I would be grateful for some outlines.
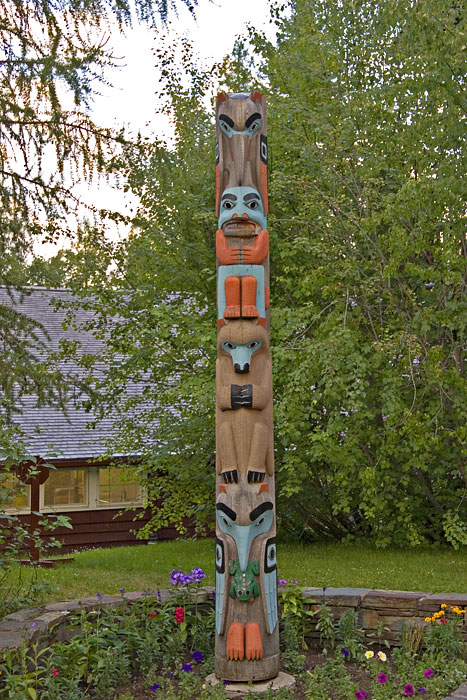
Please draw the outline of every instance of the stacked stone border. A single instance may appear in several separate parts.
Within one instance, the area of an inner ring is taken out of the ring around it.
[[[403,626],[426,626],[425,618],[440,610],[441,603],[467,609],[467,594],[417,592],[360,588],[311,588],[302,591],[306,607],[315,610],[320,604],[325,603],[330,606],[335,619],[348,610],[353,610],[356,614],[357,625],[364,631],[366,643],[374,642],[378,623],[387,628],[382,636],[393,646],[401,645]],[[148,592],[131,592],[118,596],[101,595],[47,604],[43,606],[20,610],[5,617],[0,621],[0,656],[7,650],[36,643],[43,646],[68,639],[72,633],[67,628],[70,616],[78,614],[81,610],[90,611],[102,608],[118,607],[146,599],[155,599],[164,602],[174,595],[173,589]],[[214,606],[214,587],[204,587],[197,592],[198,603],[207,608]],[[467,700],[467,683],[465,683],[444,700]],[[463,614],[462,638],[467,642],[467,614]],[[312,626],[308,640],[318,639],[319,635],[314,629],[316,618],[312,618]]]

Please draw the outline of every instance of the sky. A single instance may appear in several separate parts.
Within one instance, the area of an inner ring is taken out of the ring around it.
[[[163,123],[155,117],[157,102],[154,94],[158,78],[151,51],[160,34],[140,24],[127,32],[125,39],[116,32],[110,36],[110,43],[114,48],[114,55],[122,58],[123,68],[111,71],[106,77],[113,83],[113,88],[101,87],[102,96],[95,99],[93,113],[96,120],[106,123],[124,124],[145,133],[156,131]],[[195,21],[186,7],[179,1],[178,18],[171,14],[168,29],[161,27],[161,33],[173,36],[184,34],[189,37],[202,62],[208,65],[221,59],[232,50],[236,36],[245,32],[248,23],[272,36],[269,24],[269,0],[199,0]]]
[[[162,42],[164,34],[173,39],[185,34],[191,41],[202,65],[210,66],[231,52],[237,36],[245,33],[249,23],[272,39],[275,31],[269,21],[270,0],[199,0],[196,10],[196,20],[182,3],[178,1],[178,17],[170,13],[168,26],[156,30],[136,24],[122,35],[117,28],[109,34],[108,40],[119,68],[108,70],[104,77],[110,85],[100,84],[96,95],[91,105],[91,113],[94,121],[101,125],[119,127],[124,126],[128,133],[135,135],[140,131],[144,136],[170,137],[170,127],[166,116],[158,114],[158,105],[155,93],[159,78],[152,53],[156,42]],[[130,215],[137,204],[135,198],[111,186],[104,181],[93,180],[92,185],[78,184],[74,189],[75,193],[98,208],[114,210]],[[53,244],[41,244],[36,253],[46,258],[56,254],[58,248]],[[116,239],[126,235],[127,228],[109,229],[109,238]]]

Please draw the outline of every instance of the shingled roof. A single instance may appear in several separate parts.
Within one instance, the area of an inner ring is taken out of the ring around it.
[[[61,460],[83,460],[96,458],[105,453],[108,445],[115,433],[115,417],[110,416],[98,421],[95,427],[89,427],[95,417],[92,410],[88,411],[80,404],[86,397],[80,389],[67,393],[64,411],[61,407],[46,405],[38,406],[37,395],[22,395],[18,400],[12,420],[24,432],[24,440],[30,454],[37,456],[54,456]],[[42,341],[42,347],[34,351],[43,356],[58,351],[60,342],[64,340],[72,342],[77,341],[77,355],[91,354],[99,357],[105,345],[105,337],[98,337],[89,330],[82,329],[94,316],[93,310],[80,308],[71,292],[65,289],[50,289],[38,287],[28,288],[19,292],[0,287],[0,305],[10,307],[38,324],[35,335]],[[85,374],[77,362],[56,359],[55,365],[65,377],[73,377],[77,386]],[[105,376],[106,367],[104,362],[98,361],[93,369],[95,375]],[[67,306],[74,302],[74,319],[72,324],[66,322]],[[130,393],[138,393],[140,387],[136,384],[127,387]]]

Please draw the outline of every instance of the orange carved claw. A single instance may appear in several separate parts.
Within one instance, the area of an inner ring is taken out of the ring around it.
[[[228,660],[243,660],[244,656],[244,628],[242,623],[238,622],[232,622],[229,627],[226,644],[226,655]]]
[[[245,633],[246,658],[249,660],[257,660],[263,658],[263,649],[261,631],[258,623],[252,622],[246,623]]]
[[[222,265],[230,265],[238,263],[238,246],[229,246],[226,238],[221,229],[218,229],[216,233],[216,255]]]
[[[255,240],[253,246],[244,246],[243,251],[243,262],[246,264],[260,264],[269,253],[269,235],[268,231],[263,229],[258,235]]]

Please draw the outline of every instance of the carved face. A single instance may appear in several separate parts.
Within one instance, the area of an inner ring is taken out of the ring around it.
[[[252,354],[260,348],[262,344],[261,339],[255,339],[247,343],[241,344],[234,343],[230,341],[224,341],[222,344],[222,348],[231,355],[235,373],[245,373],[249,372],[251,359]]]
[[[261,229],[265,229],[267,225],[262,201],[257,189],[250,187],[233,187],[225,190],[221,198],[218,226],[222,228],[224,224],[228,224],[229,222],[240,223],[244,221],[258,223]],[[228,231],[225,227],[224,231],[228,236]]]
[[[233,365],[235,372],[240,373],[249,372],[255,360],[256,353],[268,353],[269,349],[269,340],[268,335],[263,326],[259,325],[254,321],[240,319],[233,322],[228,323],[219,330],[218,337],[218,352],[221,354],[227,353],[231,356]]]
[[[269,501],[265,501],[254,508],[249,512],[248,517],[251,522],[245,525],[237,524],[237,512],[232,509],[224,503],[218,502],[216,506],[217,512],[217,521],[220,529],[226,534],[231,536],[236,543],[238,556],[239,565],[242,572],[246,572],[248,565],[250,550],[252,542],[257,536],[264,534],[270,530],[273,522],[273,504]]]
[[[241,124],[236,125],[233,118],[227,114],[221,113],[218,118],[219,127],[224,134],[230,139],[235,135],[241,135],[249,137],[253,136],[260,128],[261,124],[261,113],[255,112],[247,117],[243,125]]]

